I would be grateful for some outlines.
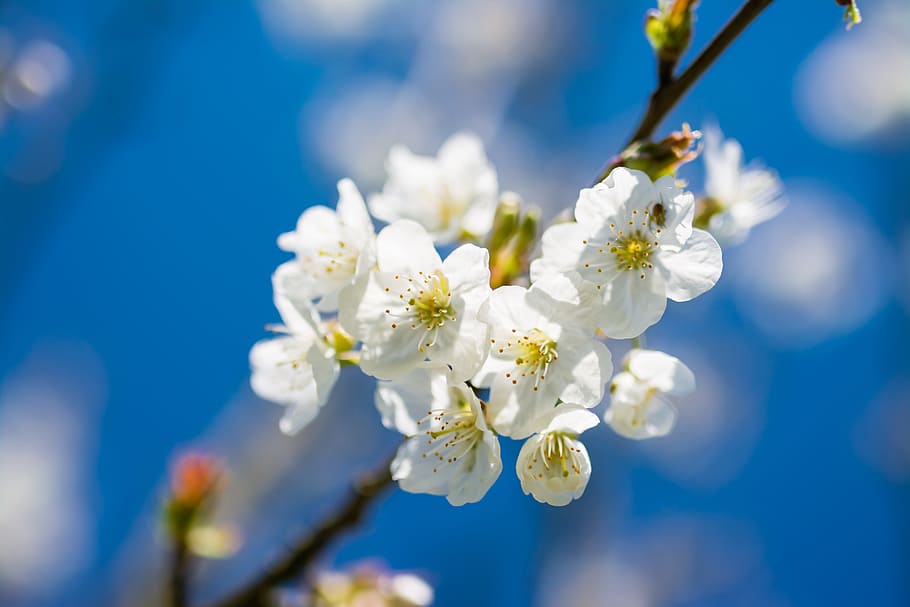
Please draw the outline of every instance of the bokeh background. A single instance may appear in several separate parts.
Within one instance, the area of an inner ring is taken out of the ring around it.
[[[647,1],[490,0],[5,0],[0,12],[0,605],[155,605],[164,558],[156,516],[171,461],[185,447],[208,448],[230,463],[233,479],[218,516],[240,528],[245,542],[233,559],[204,563],[197,596],[213,597],[253,571],[286,540],[334,504],[351,474],[382,458],[399,439],[379,425],[368,380],[349,368],[319,420],[294,439],[278,434],[279,407],[255,399],[248,386],[247,350],[278,317],[271,304],[270,273],[285,258],[274,242],[309,204],[335,204],[334,181],[351,175],[366,192],[381,187],[383,155],[397,141],[429,154],[453,131],[470,128],[486,140],[503,188],[516,190],[550,216],[570,204],[631,131],[654,80],[651,52],[640,30]],[[789,208],[740,247],[725,251],[725,273],[717,288],[689,305],[671,305],[648,344],[681,357],[695,370],[701,388],[681,404],[679,427],[670,437],[637,444],[599,428],[585,434],[595,471],[584,499],[564,509],[545,508],[522,494],[512,471],[518,444],[505,446],[503,475],[482,503],[453,510],[441,499],[394,492],[375,509],[364,528],[327,555],[327,568],[375,557],[392,569],[418,571],[436,586],[436,604],[564,607],[910,605],[910,321],[910,7],[905,0],[862,0],[865,22],[847,33],[832,0],[775,3],[701,81],[660,130],[716,122],[753,157],[776,169],[786,184]],[[694,46],[701,47],[734,10],[734,2],[703,2]],[[698,161],[681,172],[697,191],[704,177]],[[629,346],[610,344],[617,361]]]

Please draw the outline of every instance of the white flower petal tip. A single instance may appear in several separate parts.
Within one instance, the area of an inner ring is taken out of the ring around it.
[[[577,439],[580,433],[599,424],[599,419],[595,414],[578,405],[561,404],[538,420],[543,429],[526,440],[517,459],[516,470],[523,492],[530,495],[539,502],[555,506],[564,506],[581,497],[587,486],[591,472],[591,462],[586,447]]]
[[[370,209],[377,218],[389,223],[402,219],[411,219],[422,225],[438,244],[449,244],[464,236],[481,239],[491,229],[498,197],[498,180],[495,170],[487,158],[481,140],[473,134],[459,133],[449,138],[441,147],[436,157],[415,155],[404,147],[398,146],[392,149],[386,162],[388,177],[381,194],[374,195],[370,200]]]
[[[625,359],[624,370],[614,377],[610,388],[611,402],[604,416],[605,423],[622,436],[638,440],[663,436],[672,431],[677,417],[677,410],[668,397],[685,395],[695,389],[695,378],[690,369],[678,359],[660,351],[633,349]]]
[[[575,209],[576,224],[561,224],[549,228],[542,237],[542,255],[531,266],[532,279],[536,281],[549,275],[575,273],[601,296],[597,324],[604,334],[617,339],[635,337],[660,320],[666,307],[666,300],[687,301],[711,289],[720,277],[722,266],[721,251],[713,237],[701,230],[693,229],[694,196],[674,186],[673,180],[663,179],[653,183],[645,173],[620,167],[613,170],[607,179],[593,187],[581,191]]]
[[[377,390],[376,403],[386,425],[398,429],[408,436],[391,464],[392,477],[405,492],[445,496],[450,504],[457,506],[480,501],[500,475],[502,467],[499,442],[496,434],[486,425],[482,405],[471,389],[445,369],[424,365],[398,381],[381,382]]]

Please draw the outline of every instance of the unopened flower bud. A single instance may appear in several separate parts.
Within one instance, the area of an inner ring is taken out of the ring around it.
[[[844,20],[846,23],[846,29],[849,30],[855,25],[862,22],[862,17],[858,7],[856,4],[856,0],[835,0],[838,5],[846,7],[844,15]]]
[[[491,251],[495,252],[504,246],[513,236],[518,225],[521,206],[521,199],[519,195],[514,192],[508,191],[501,194],[494,218],[493,225],[487,247]]]
[[[649,10],[646,15],[644,27],[645,33],[659,60],[659,72],[661,83],[670,82],[675,67],[679,60],[690,44],[692,36],[694,17],[694,10],[699,0],[660,0],[658,8]]]
[[[653,180],[668,175],[674,175],[680,166],[697,158],[699,151],[695,146],[702,134],[698,131],[693,131],[688,124],[683,124],[682,129],[672,133],[662,140],[657,142],[643,141],[633,143],[612,161],[604,173],[604,177],[608,176],[611,171],[619,166],[643,171]]]
[[[224,484],[224,467],[218,460],[206,454],[197,452],[189,452],[180,456],[171,473],[170,493],[164,507],[165,522],[172,533],[177,537],[184,538],[196,522],[199,516],[210,508],[213,499]]]

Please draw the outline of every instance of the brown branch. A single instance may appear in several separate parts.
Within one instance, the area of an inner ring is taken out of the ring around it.
[[[326,517],[297,541],[286,555],[276,561],[248,583],[227,596],[211,604],[210,607],[266,607],[270,605],[269,594],[276,586],[301,576],[308,568],[338,536],[356,526],[361,520],[368,506],[392,484],[390,469],[391,457],[378,468],[356,481],[344,501]]]
[[[678,78],[668,80],[659,84],[650,97],[646,111],[624,147],[628,147],[637,141],[650,138],[661,122],[696,82],[753,20],[771,4],[774,0],[747,0],[704,49],[681,74]],[[609,165],[598,178],[598,182],[606,178],[609,170]]]
[[[187,543],[186,538],[175,538],[170,562],[169,581],[169,589],[168,604],[171,607],[187,607],[188,603],[187,592],[188,579],[190,575],[191,560]]]

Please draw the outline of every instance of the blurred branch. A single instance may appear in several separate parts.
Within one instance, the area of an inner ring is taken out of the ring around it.
[[[361,521],[368,506],[392,484],[390,469],[391,456],[378,467],[356,481],[344,501],[333,511],[296,542],[287,554],[269,566],[255,578],[229,595],[211,604],[210,607],[266,607],[271,604],[267,597],[274,587],[298,577],[305,572],[308,568],[337,537],[354,527]]]
[[[187,581],[190,574],[191,560],[187,543],[186,538],[175,539],[170,564],[169,591],[169,605],[172,607],[187,607],[188,603],[187,598]]]
[[[661,122],[696,82],[753,20],[771,4],[774,0],[747,0],[733,17],[725,25],[714,38],[683,72],[678,78],[671,78],[658,85],[650,97],[647,108],[638,125],[626,144],[626,148],[638,141],[650,138]],[[598,176],[597,182],[606,179],[610,166]]]

